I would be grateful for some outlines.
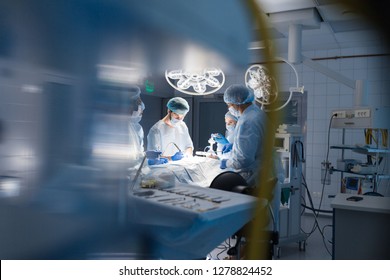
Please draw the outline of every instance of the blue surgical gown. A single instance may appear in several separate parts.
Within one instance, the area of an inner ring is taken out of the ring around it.
[[[239,172],[247,181],[251,181],[259,167],[262,156],[262,151],[264,143],[267,115],[259,107],[252,103],[240,116],[236,125],[235,130],[232,150],[229,158],[227,161],[227,167]]]

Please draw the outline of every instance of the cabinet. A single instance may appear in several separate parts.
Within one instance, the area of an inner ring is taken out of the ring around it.
[[[361,146],[355,145],[345,145],[345,128],[343,128],[342,137],[342,144],[340,145],[330,146],[330,149],[337,149],[341,151],[341,158],[337,160],[336,167],[331,168],[330,172],[341,172],[341,192],[347,192],[349,191],[359,193],[374,192],[378,192],[378,182],[382,179],[389,179],[390,175],[385,173],[380,168],[381,161],[390,153],[389,149],[378,147],[373,147],[370,145]],[[367,156],[367,163],[361,163],[352,159],[345,159],[344,152],[349,149],[355,153],[362,154]],[[350,174],[347,177],[346,174]]]
[[[333,259],[340,260],[350,260],[354,259],[367,260],[388,260],[390,257],[390,251],[387,249],[390,248],[390,227],[387,226],[390,216],[390,197],[384,197],[362,196],[363,200],[356,202],[347,200],[350,194],[337,194],[331,205],[333,209]]]

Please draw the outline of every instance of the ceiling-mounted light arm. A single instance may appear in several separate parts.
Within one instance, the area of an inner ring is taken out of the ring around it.
[[[325,66],[306,57],[302,56],[303,58],[303,64],[324,75],[337,81],[354,90],[355,97],[355,101],[354,105],[357,107],[361,106],[365,106],[365,100],[367,93],[367,83],[363,80],[353,80],[345,76],[340,73],[326,67]]]
[[[303,94],[304,92],[304,86],[300,86],[298,73],[295,68],[294,65],[285,59],[281,57],[277,57],[275,58],[281,60],[286,63],[292,68],[296,78],[296,83],[295,87],[289,87],[289,91],[290,93],[288,98],[284,104],[277,108],[271,110],[274,111],[280,110],[282,109],[288,105],[292,98],[294,92],[295,93],[299,93]]]
[[[355,81],[347,77],[346,77],[339,73],[317,62],[316,62],[309,58],[302,56],[303,60],[303,64],[322,74],[335,80],[353,89],[355,89]]]
[[[292,94],[293,92],[302,93],[303,95],[304,91],[304,86],[300,86],[299,77],[298,73],[296,69],[293,64],[286,60],[286,59],[279,57],[277,57],[275,58],[281,60],[286,63],[292,68],[296,78],[296,83],[295,87],[290,87],[289,90]]]

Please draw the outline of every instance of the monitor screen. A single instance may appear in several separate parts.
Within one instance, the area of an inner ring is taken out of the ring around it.
[[[359,178],[353,177],[346,177],[346,189],[353,190],[357,191],[358,190],[359,182]]]

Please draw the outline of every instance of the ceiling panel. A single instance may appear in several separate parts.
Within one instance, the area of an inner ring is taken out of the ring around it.
[[[358,31],[339,33],[335,34],[335,36],[338,42],[342,43],[349,42],[357,42],[362,43],[367,41],[381,43],[381,35],[376,32],[365,30],[367,31]]]
[[[270,20],[269,22],[273,29],[272,34],[281,34],[286,38],[274,37],[271,38],[280,51],[286,50],[288,47],[289,26],[292,24],[301,24],[302,28],[302,51],[311,50],[320,50],[349,47],[372,46],[381,45],[382,41],[371,24],[352,8],[339,3],[343,1],[333,0],[257,0]],[[308,21],[305,11],[314,10],[313,15],[318,14],[320,23],[317,25],[313,24],[310,26],[304,23]]]
[[[329,21],[329,24],[334,32],[337,33],[341,32],[360,31],[365,31],[373,29],[370,25],[363,21],[359,19],[355,19],[353,20],[333,21]]]

